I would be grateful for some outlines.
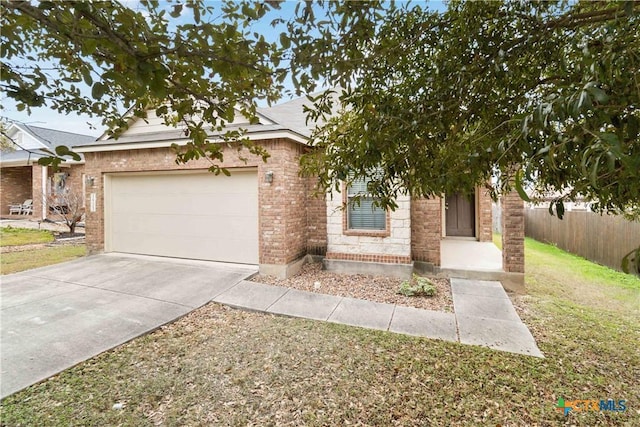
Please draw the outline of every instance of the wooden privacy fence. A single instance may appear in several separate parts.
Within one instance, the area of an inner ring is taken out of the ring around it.
[[[539,241],[555,244],[560,248],[583,257],[587,259],[612,268],[621,271],[621,260],[626,254],[640,245],[640,222],[631,222],[620,216],[608,215],[602,215],[588,211],[566,211],[562,220],[550,215],[547,209],[525,209],[525,235]]]

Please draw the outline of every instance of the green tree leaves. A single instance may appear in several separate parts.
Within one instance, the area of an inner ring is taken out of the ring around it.
[[[343,88],[339,103],[331,92],[315,98],[311,118],[323,117],[333,106],[341,104],[347,112],[315,135],[314,142],[322,154],[315,153],[303,164],[310,175],[319,175],[322,188],[329,189],[350,171],[363,175],[376,164],[387,172],[378,184],[384,205],[404,191],[417,196],[469,190],[494,179],[494,196],[514,186],[526,200],[525,188],[545,194],[558,194],[555,212],[562,215],[562,200],[584,197],[594,201],[596,210],[620,212],[637,217],[640,213],[640,146],[638,137],[640,118],[640,24],[638,4],[572,2],[453,2],[444,13],[391,4],[324,4],[325,21],[304,18],[302,11],[290,28],[295,73],[319,76],[331,86]],[[315,36],[304,30],[315,27]],[[519,168],[515,181],[510,179]]]
[[[205,133],[215,133],[233,119],[236,107],[249,118],[254,118],[258,101],[274,102],[280,98],[283,78],[273,64],[281,58],[283,51],[276,43],[266,42],[263,36],[245,30],[247,20],[261,18],[269,7],[262,4],[246,2],[238,11],[234,2],[224,2],[213,7],[203,0],[188,0],[179,4],[144,1],[135,9],[117,1],[97,2],[72,1],[64,2],[36,2],[8,1],[0,3],[0,23],[3,29],[0,86],[5,93],[17,101],[18,108],[28,110],[32,107],[46,105],[62,113],[83,113],[103,117],[103,123],[115,137],[122,134],[128,123],[122,116],[127,109],[132,116],[143,117],[147,109],[156,108],[168,125],[184,124],[190,131],[195,149],[212,158],[219,158],[217,150],[203,138],[195,138]],[[241,135],[237,135],[237,142],[250,148]]]

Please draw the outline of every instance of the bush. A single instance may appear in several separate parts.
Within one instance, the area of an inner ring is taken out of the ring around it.
[[[427,278],[418,276],[414,274],[411,280],[406,280],[401,283],[398,293],[408,297],[419,296],[424,296],[431,297],[436,294],[436,289],[433,283]]]

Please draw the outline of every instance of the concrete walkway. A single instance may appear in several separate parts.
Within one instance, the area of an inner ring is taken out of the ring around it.
[[[7,227],[33,229],[54,231],[55,232],[68,232],[70,228],[62,222],[39,221],[35,219],[25,216],[21,217],[17,216],[14,218],[8,218],[0,219],[0,227]],[[77,225],[76,229],[76,233],[85,233],[84,223],[82,223]]]
[[[215,297],[213,301],[234,307],[269,313],[331,322],[367,328],[487,347],[498,350],[539,357],[543,357],[527,327],[522,323],[500,282],[459,279],[451,279],[455,314],[437,311],[423,310],[409,307],[327,295],[262,284],[244,280]]]
[[[542,357],[530,332],[519,318],[500,283],[451,279],[455,314],[320,294],[266,285],[243,280],[256,272],[256,267],[155,257],[118,254],[103,254],[0,277],[0,368],[0,399],[182,316],[210,301],[256,311],[298,317],[468,344],[485,346],[499,350]]]

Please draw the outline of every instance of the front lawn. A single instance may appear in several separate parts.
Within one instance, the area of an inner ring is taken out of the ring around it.
[[[86,249],[84,244],[80,245],[63,245],[23,251],[19,251],[4,253],[0,254],[0,274],[9,274],[40,267],[72,260],[86,255]]]
[[[14,228],[9,226],[0,228],[0,246],[15,246],[42,243],[48,243],[54,241],[54,236],[52,232],[44,230],[39,230],[20,228]]]
[[[638,310],[640,303],[640,280],[596,266],[551,247],[527,239],[526,248],[528,295],[515,301],[546,358],[540,359],[470,346],[311,321],[246,312],[211,304],[152,334],[133,341],[8,398],[2,402],[2,423],[8,425],[317,425],[525,425],[640,425],[640,328]],[[559,396],[566,400],[587,399],[626,399],[626,412],[570,412],[567,418],[555,408]]]

